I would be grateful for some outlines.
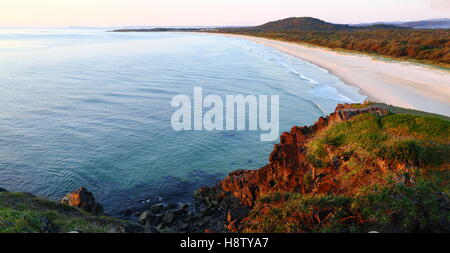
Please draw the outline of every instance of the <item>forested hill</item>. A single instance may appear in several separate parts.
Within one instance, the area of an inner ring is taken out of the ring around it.
[[[300,30],[319,31],[342,30],[372,29],[383,28],[399,28],[394,26],[388,25],[377,25],[361,26],[357,27],[348,25],[336,24],[331,23],[318,19],[310,17],[293,17],[271,22],[270,22],[260,26],[246,28],[249,30],[262,31],[291,31]]]
[[[251,30],[270,31],[282,31],[303,30],[335,30],[352,29],[352,27],[347,25],[341,25],[329,23],[319,19],[308,17],[303,17],[299,18],[294,17],[276,21],[270,22],[260,26],[255,27]]]

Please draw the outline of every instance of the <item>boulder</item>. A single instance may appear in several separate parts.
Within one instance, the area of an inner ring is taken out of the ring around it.
[[[249,215],[250,209],[246,207],[237,207],[239,208],[235,208],[228,211],[227,217],[227,221],[231,223],[234,222],[240,223],[241,221]]]
[[[175,216],[173,212],[168,212],[163,216],[162,221],[165,224],[171,224],[174,220]]]
[[[138,219],[141,224],[145,224],[148,219],[152,216],[152,213],[149,211],[145,211],[147,212],[144,212],[140,214]]]
[[[188,224],[184,222],[179,221],[178,224],[178,228],[182,230],[186,230],[188,228]]]
[[[183,203],[178,203],[178,209],[181,210],[188,210],[189,208],[189,204]]]
[[[61,201],[61,202],[80,209],[85,211],[94,215],[102,215],[103,213],[103,209],[102,205],[97,203],[92,193],[87,190],[86,188],[82,187],[80,187],[80,188],[66,195]]]
[[[158,213],[164,210],[164,205],[160,203],[159,203],[157,204],[156,204],[150,207],[150,210],[154,213]]]
[[[133,213],[134,212],[130,209],[126,209],[128,210],[123,211],[123,214],[128,217],[129,215],[130,217]]]
[[[151,227],[146,227],[135,224],[131,224],[124,226],[120,229],[122,233],[130,233],[134,234],[141,233],[160,233],[155,228]]]
[[[220,197],[221,189],[218,187],[203,187],[194,192],[194,197],[195,199],[200,201],[206,203],[211,206],[217,205],[218,202],[220,202]]]
[[[224,197],[220,205],[223,209],[228,210],[242,206],[240,200],[230,195],[228,195]]]

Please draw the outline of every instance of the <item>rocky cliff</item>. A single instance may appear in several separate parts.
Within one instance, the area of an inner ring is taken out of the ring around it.
[[[349,158],[345,157],[338,157],[330,164],[324,168],[316,168],[307,158],[307,143],[312,138],[320,131],[329,125],[340,122],[347,121],[360,114],[372,113],[381,116],[387,115],[388,111],[374,107],[358,108],[354,108],[350,105],[339,105],[334,113],[325,118],[321,117],[313,126],[293,127],[291,131],[283,133],[280,138],[280,144],[275,145],[274,150],[270,156],[268,165],[258,170],[252,171],[237,171],[232,173],[224,180],[220,183],[221,189],[230,193],[241,201],[246,206],[251,207],[259,197],[270,193],[279,191],[288,192],[292,191],[305,193],[309,192],[320,193],[329,193],[344,190],[339,187],[339,183],[335,179],[335,175],[342,161]],[[310,173],[311,179],[315,183],[313,189],[310,189],[308,185],[304,184],[304,177]]]
[[[342,225],[344,232],[350,232],[350,228],[360,231],[371,228],[383,231],[400,231],[409,232],[416,229],[417,223],[427,222],[425,227],[442,228],[438,223],[448,225],[448,221],[443,218],[447,212],[439,210],[438,220],[428,221],[416,219],[406,221],[414,224],[405,225],[404,230],[393,225],[402,222],[395,218],[403,207],[392,207],[392,216],[369,219],[370,213],[362,214],[362,207],[352,208],[364,203],[368,205],[380,205],[379,202],[369,203],[358,197],[377,198],[380,189],[396,192],[398,186],[407,187],[407,191],[418,191],[413,194],[431,194],[436,202],[448,201],[448,195],[440,195],[433,187],[442,190],[448,188],[449,167],[450,122],[434,117],[423,117],[406,114],[394,114],[385,109],[369,104],[361,105],[339,105],[334,113],[325,118],[320,118],[313,126],[295,127],[289,132],[283,133],[270,156],[268,165],[256,170],[241,170],[233,172],[216,186],[211,188],[202,188],[196,194],[197,198],[221,206],[231,198],[237,198],[242,206],[228,209],[228,229],[232,231],[261,232],[312,232]],[[424,216],[430,215],[419,201],[420,196],[394,196],[393,192],[389,197],[406,199],[415,203],[409,207],[416,212],[425,212]],[[348,203],[340,208],[347,211],[337,220],[336,207],[329,198],[349,198]],[[302,209],[288,210],[291,203],[315,210],[311,214]],[[306,203],[312,199],[325,203],[326,209]],[[390,220],[389,229],[378,224],[382,218]],[[420,183],[425,182],[427,189],[422,192],[415,188]],[[280,224],[281,231],[273,231],[275,224]],[[274,211],[283,213],[282,217],[274,215]],[[386,200],[382,205],[395,204]],[[330,222],[329,226],[324,225],[325,220]],[[439,181],[440,185],[429,186]],[[389,207],[385,206],[385,211],[389,213]],[[384,211],[376,208],[372,212]],[[352,202],[353,207],[345,206]],[[306,224],[312,225],[305,229]],[[448,206],[447,202],[441,205]]]

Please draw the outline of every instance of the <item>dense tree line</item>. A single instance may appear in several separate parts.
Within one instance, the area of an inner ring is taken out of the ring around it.
[[[307,30],[285,31],[254,31],[246,29],[229,29],[220,31],[222,32],[237,33],[282,40],[307,43],[335,49],[342,49],[375,54],[392,57],[399,58],[420,60],[438,64],[450,64],[450,30],[425,30],[403,29],[378,29],[356,30],[313,31]]]

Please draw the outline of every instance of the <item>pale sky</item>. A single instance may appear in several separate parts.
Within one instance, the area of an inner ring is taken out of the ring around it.
[[[76,26],[215,26],[238,25],[258,25],[266,22],[294,16],[298,17],[309,16],[336,23],[355,23],[379,21],[408,21],[435,18],[450,18],[450,0],[0,0],[0,27],[53,27]]]

